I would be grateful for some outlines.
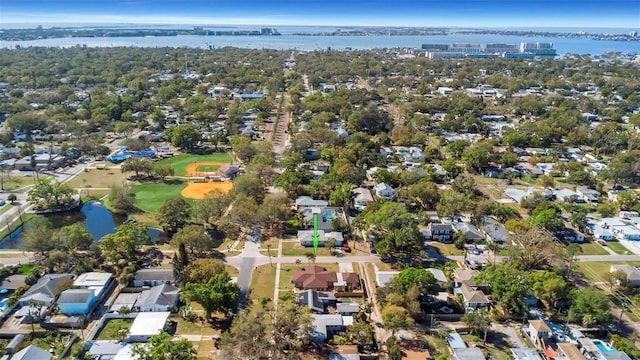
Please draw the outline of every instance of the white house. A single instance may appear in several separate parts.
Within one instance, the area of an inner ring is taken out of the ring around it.
[[[384,183],[380,183],[375,186],[374,190],[377,196],[385,198],[392,198],[394,189],[392,187],[387,184],[383,182]]]
[[[542,342],[547,340],[551,331],[550,329],[544,320],[540,320],[536,319],[537,320],[529,320],[529,324],[528,331],[529,336],[533,342],[537,347],[542,347]]]
[[[328,239],[331,238],[335,239],[335,247],[341,247],[344,241],[343,234],[339,232],[326,232],[323,230],[318,230],[318,246],[323,247],[325,246]],[[300,230],[297,234],[299,240],[301,245],[307,247],[313,247],[313,230]]]
[[[144,312],[137,315],[130,329],[127,337],[124,341],[129,342],[146,342],[151,336],[156,335],[162,332],[171,313],[169,312]]]

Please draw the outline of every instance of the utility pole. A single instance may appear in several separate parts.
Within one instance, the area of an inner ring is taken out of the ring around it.
[[[271,246],[272,245],[268,244],[267,243],[268,253],[270,264],[270,265],[273,269],[273,266],[270,252]]]
[[[622,308],[620,313],[618,322],[617,326],[617,330],[620,331],[621,322],[622,320],[623,314],[629,305],[630,304],[626,302],[628,301],[623,301],[621,305],[622,305]]]

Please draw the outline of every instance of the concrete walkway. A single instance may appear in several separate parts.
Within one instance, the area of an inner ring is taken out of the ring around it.
[[[274,309],[277,309],[279,294],[280,288],[279,290],[280,280],[281,262],[277,262],[276,266],[274,291],[274,295],[272,299],[273,299]],[[279,239],[278,243],[277,256],[279,259],[282,255],[282,239]]]

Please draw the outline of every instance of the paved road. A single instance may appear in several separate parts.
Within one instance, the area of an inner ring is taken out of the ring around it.
[[[260,244],[261,226],[254,226],[246,236],[245,244],[241,254],[229,259],[236,259],[232,265],[239,268],[238,285],[241,291],[240,295],[239,306],[242,310],[247,306],[250,287],[252,273],[256,266],[263,265],[261,264],[257,265],[257,259],[264,258],[266,257],[259,252]]]

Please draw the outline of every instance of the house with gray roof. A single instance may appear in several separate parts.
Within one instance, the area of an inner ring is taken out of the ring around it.
[[[463,234],[466,238],[468,242],[472,242],[478,240],[483,240],[484,236],[481,233],[476,227],[476,226],[470,223],[466,222],[458,222],[452,224],[456,232]]]
[[[325,247],[328,239],[333,238],[335,241],[335,246],[338,247],[342,246],[344,239],[342,232],[330,232],[323,230],[318,230],[318,246]],[[313,230],[298,230],[297,236],[302,246],[309,247],[313,247]]]
[[[498,243],[503,243],[507,240],[508,236],[508,232],[500,222],[488,216],[484,216],[482,219],[482,224],[480,229],[485,236],[488,241]]]
[[[133,283],[133,287],[151,287],[167,283],[171,284],[175,284],[175,278],[174,274],[173,269],[169,268],[149,268],[147,269],[142,269],[135,272]]]
[[[49,353],[49,352],[34,345],[29,345],[23,349],[12,356],[10,360],[50,360],[53,358],[53,354]]]
[[[51,305],[60,293],[61,289],[65,282],[70,282],[73,277],[71,274],[47,274],[40,278],[32,287],[27,290],[19,300],[19,304],[23,306],[28,305],[31,299],[46,306]]]
[[[610,272],[615,272],[620,271],[627,275],[627,280],[630,286],[635,287],[640,287],[640,271],[638,268],[628,264],[620,264],[618,265],[612,265],[610,268]]]
[[[328,292],[323,292],[317,291],[313,289],[307,289],[299,294],[299,299],[298,303],[302,306],[308,307],[312,312],[321,314],[325,312],[328,306],[332,306],[336,304],[336,298],[332,293]]]
[[[142,291],[142,292],[136,302],[134,307],[137,311],[144,312],[163,312],[170,311],[176,307],[179,299],[179,289],[172,285],[167,283],[155,286],[150,289]]]
[[[382,183],[378,183],[374,188],[375,193],[378,197],[387,198],[387,199],[392,197],[393,195],[394,189],[389,185],[383,182]]]
[[[314,330],[311,334],[311,341],[316,342],[326,342],[334,334],[341,332],[346,330],[346,326],[353,324],[353,317],[345,317],[339,314],[312,314],[313,320],[312,325]]]

